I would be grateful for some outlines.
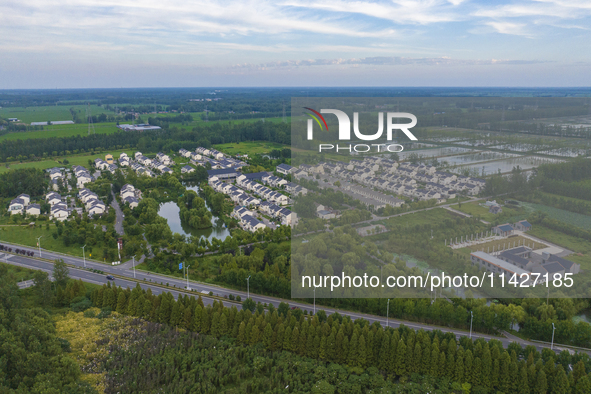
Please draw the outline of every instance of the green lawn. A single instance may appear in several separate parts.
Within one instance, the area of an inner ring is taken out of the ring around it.
[[[269,153],[271,150],[276,149],[280,150],[284,148],[289,148],[289,146],[271,142],[241,142],[239,143],[228,143],[224,144],[214,145],[214,148],[220,151],[231,155],[242,154],[246,154],[250,155],[259,154]]]
[[[9,164],[10,165],[3,164],[0,168],[0,173],[2,173],[11,170],[18,169],[31,168],[46,169],[61,165],[55,160],[42,160],[44,161],[39,161],[19,163]]]
[[[8,107],[0,108],[0,117],[7,118],[17,118],[22,122],[28,124],[32,122],[61,121],[72,120],[72,115],[70,112],[70,108],[74,108],[80,118],[84,119],[86,116],[86,105],[59,105],[57,106],[50,106],[20,107]],[[98,115],[102,113],[109,114],[114,114],[114,112],[107,110],[96,105],[91,105],[91,111],[92,115]]]
[[[109,150],[100,153],[96,153],[92,154],[88,153],[70,156],[65,157],[69,162],[69,166],[78,165],[82,166],[89,167],[88,162],[89,158],[92,162],[93,161],[98,158],[105,160],[105,155],[109,154],[113,155],[114,160],[117,160],[122,152],[126,152],[129,157],[132,157],[136,150]]]
[[[32,279],[33,277],[34,270],[22,267],[4,263],[0,261],[0,266],[6,267],[8,270],[8,274],[12,273],[14,275],[18,282]]]
[[[489,208],[478,205],[481,203],[481,201],[477,202],[462,203],[461,207],[457,204],[450,206],[454,209],[469,214],[473,216],[479,216],[486,221],[491,222],[497,219],[501,215],[496,215],[489,212]],[[502,208],[503,212],[502,215],[507,217],[522,214],[524,215],[523,219],[525,219],[526,212],[524,212],[518,208],[514,208],[507,205],[503,205]]]
[[[583,239],[571,236],[551,229],[539,224],[537,224],[532,226],[532,230],[527,233],[547,241],[571,250],[578,253],[586,254],[591,252],[591,243]]]
[[[37,247],[37,238],[41,235],[41,248],[62,253],[68,254],[79,257],[83,257],[82,249],[76,246],[65,246],[60,238],[56,239],[52,238],[52,234],[55,230],[55,225],[50,225],[50,230],[46,230],[44,223],[41,227],[34,228],[30,228],[26,226],[14,226],[0,227],[0,243],[3,241],[33,247]]]

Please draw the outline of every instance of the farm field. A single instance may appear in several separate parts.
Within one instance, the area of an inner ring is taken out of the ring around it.
[[[29,124],[33,122],[57,121],[72,120],[72,116],[70,112],[70,108],[74,108],[78,113],[80,118],[85,118],[86,112],[86,105],[61,105],[59,106],[51,106],[21,107],[10,107],[0,108],[0,117],[7,118],[17,118],[23,123]],[[102,113],[109,114],[114,114],[114,112],[95,105],[91,105],[91,109],[92,115],[98,115]]]
[[[229,155],[244,154],[252,155],[255,154],[263,154],[268,153],[272,150],[276,149],[280,150],[284,148],[289,148],[289,146],[271,142],[242,142],[238,143],[225,143],[227,144],[214,145],[214,148],[224,153],[231,154]]]
[[[585,215],[564,210],[544,205],[527,202],[521,202],[520,204],[530,213],[537,211],[543,212],[547,214],[549,218],[561,221],[570,225],[581,228],[586,229],[591,229],[591,216]]]
[[[85,137],[88,133],[88,123],[81,123],[83,124],[59,125],[43,126],[44,130],[24,132],[15,132],[6,134],[0,137],[0,141],[9,140],[22,140],[42,138],[63,137],[70,137],[80,135]],[[94,125],[95,133],[100,134],[111,134],[119,131],[115,123],[98,123]]]

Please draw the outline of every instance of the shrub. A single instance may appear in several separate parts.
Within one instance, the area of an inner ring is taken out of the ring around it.
[[[84,297],[75,297],[77,298],[73,299],[70,305],[71,309],[75,312],[80,312],[84,311],[89,308],[92,307],[92,303],[88,298]]]

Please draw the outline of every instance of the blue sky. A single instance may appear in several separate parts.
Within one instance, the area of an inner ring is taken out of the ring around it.
[[[1,0],[0,5],[0,89],[39,88],[249,86],[591,86],[591,0],[492,1],[432,0],[356,1],[334,0],[237,1],[149,0],[65,0],[58,3],[45,0]]]

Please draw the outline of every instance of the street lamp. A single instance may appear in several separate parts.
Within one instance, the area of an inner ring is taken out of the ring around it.
[[[187,265],[186,267],[187,285],[187,290],[191,290],[189,286],[189,270],[188,272],[190,265]]]
[[[315,314],[315,292],[316,288],[312,289],[314,290],[314,316]]]
[[[42,256],[40,246],[40,239],[44,236],[41,236],[37,238],[37,242],[38,240],[37,244],[39,249],[39,254],[41,258]]]
[[[251,276],[250,275],[247,279],[246,277],[247,283],[247,300],[249,297],[249,280]]]
[[[553,346],[554,336],[555,326],[553,322],[552,324],[553,330],[552,335],[551,350],[553,350]]]
[[[472,337],[472,327],[473,317],[473,313],[474,312],[470,311],[471,315],[470,331],[470,340]]]
[[[83,254],[84,268],[86,268],[85,255],[85,247],[87,245],[82,246],[84,247],[80,247],[83,249]]]
[[[388,299],[387,302],[387,327],[389,327],[389,303],[390,299]]]
[[[133,261],[132,265],[133,263],[134,279],[136,278],[135,263],[135,256],[136,255],[132,256]]]

